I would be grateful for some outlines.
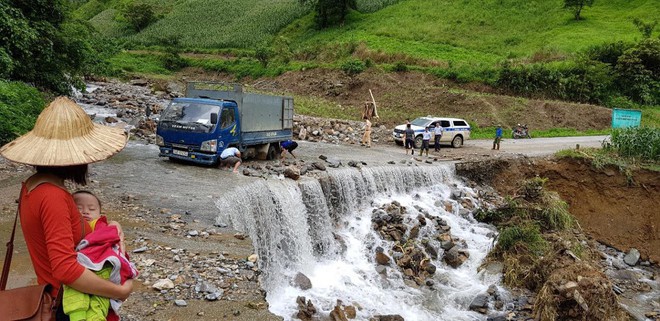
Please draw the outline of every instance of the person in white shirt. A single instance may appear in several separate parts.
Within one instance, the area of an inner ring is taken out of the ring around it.
[[[233,171],[234,173],[238,173],[238,168],[241,163],[241,153],[237,148],[233,147],[229,147],[222,152],[220,156],[221,159],[219,165],[222,167],[228,168],[233,165],[234,166]]]
[[[437,123],[435,126],[434,131],[434,135],[435,151],[438,152],[440,151],[440,140],[443,134],[444,130],[440,123]]]
[[[431,132],[429,131],[429,127],[426,127],[424,132],[422,134],[422,138],[423,138],[422,142],[422,146],[420,150],[420,156],[422,156],[423,151],[426,150],[426,156],[428,157],[429,148],[429,144],[431,137]]]

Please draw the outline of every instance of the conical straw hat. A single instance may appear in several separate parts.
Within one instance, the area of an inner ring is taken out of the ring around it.
[[[58,97],[40,113],[33,130],[0,148],[0,154],[11,161],[32,165],[43,166],[67,166],[93,163],[106,159],[122,150],[126,144],[128,138],[122,129],[105,126],[93,123],[83,109],[73,101],[65,97]]]

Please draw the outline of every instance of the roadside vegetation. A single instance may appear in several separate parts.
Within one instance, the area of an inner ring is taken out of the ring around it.
[[[505,205],[493,210],[484,210],[476,213],[475,218],[480,221],[496,225],[499,231],[496,245],[489,255],[486,264],[493,261],[503,262],[504,283],[512,289],[522,288],[538,293],[534,301],[533,311],[536,319],[543,320],[557,320],[571,318],[590,320],[627,320],[625,312],[620,309],[610,283],[598,269],[597,255],[592,253],[580,231],[580,227],[568,210],[568,205],[554,192],[548,191],[545,186],[548,179],[537,177],[524,181],[507,199]],[[567,296],[565,285],[571,282],[575,283]]]
[[[603,142],[603,148],[599,149],[590,148],[586,149],[573,149],[560,151],[556,153],[556,157],[565,157],[589,160],[594,168],[601,169],[610,166],[616,168],[622,173],[626,175],[629,184],[634,184],[634,179],[633,174],[635,169],[643,168],[655,171],[660,171],[660,128],[656,127],[642,127],[634,128],[616,129],[612,131],[609,141]]]

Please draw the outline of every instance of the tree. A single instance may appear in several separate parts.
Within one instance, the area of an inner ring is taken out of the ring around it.
[[[80,75],[87,62],[87,57],[95,52],[89,42],[91,27],[82,22],[67,20],[66,0],[1,0],[0,5],[0,65],[9,68],[0,75],[6,79],[23,81],[30,84],[59,93],[69,93],[72,85],[82,85]]]
[[[642,41],[619,57],[618,62],[615,68],[619,87],[627,96],[637,102],[645,104],[652,105],[660,103],[660,39],[649,38]]]
[[[157,20],[155,13],[151,5],[144,3],[131,3],[125,7],[122,13],[124,17],[129,23],[135,31],[139,32]]]
[[[335,25],[339,25],[344,23],[350,9],[356,9],[356,0],[300,0],[300,3],[304,5],[309,4],[313,5],[315,9],[315,23],[318,28],[326,28]]]
[[[564,8],[573,11],[575,19],[576,20],[580,20],[581,18],[581,12],[585,6],[592,6],[595,0],[564,0]]]

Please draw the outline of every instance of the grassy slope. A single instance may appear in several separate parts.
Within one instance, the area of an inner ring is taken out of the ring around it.
[[[657,0],[623,0],[597,1],[592,8],[586,8],[583,13],[585,20],[573,21],[571,13],[561,8],[562,0],[525,1],[509,0],[467,0],[463,1],[449,0],[439,1],[417,0],[406,0],[371,14],[353,13],[345,26],[324,31],[316,31],[310,28],[311,18],[300,23],[300,27],[291,26],[282,33],[299,46],[333,42],[365,41],[370,49],[393,53],[404,53],[413,57],[433,60],[469,63],[481,62],[492,63],[506,57],[528,57],[538,52],[547,51],[567,54],[584,49],[591,45],[616,40],[632,41],[639,35],[631,22],[632,16],[648,20],[660,16],[660,7]]]

